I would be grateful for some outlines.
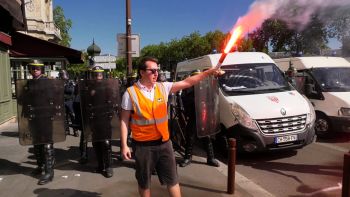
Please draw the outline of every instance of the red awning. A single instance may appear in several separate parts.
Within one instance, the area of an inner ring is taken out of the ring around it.
[[[18,32],[14,32],[11,36],[12,36],[12,46],[10,46],[10,57],[31,57],[60,58],[64,57],[71,63],[83,63],[82,59],[82,55],[81,51],[76,50],[66,47],[50,42],[37,38]]]

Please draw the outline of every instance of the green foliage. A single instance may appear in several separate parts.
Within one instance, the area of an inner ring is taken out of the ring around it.
[[[86,52],[82,52],[82,55],[85,61],[84,62],[86,63],[80,64],[70,64],[66,65],[66,69],[69,74],[70,78],[79,78],[82,74],[83,72],[87,71],[88,65],[87,65],[89,61],[88,60],[88,54]]]
[[[279,51],[283,51],[287,52],[296,53],[302,52],[304,54],[317,54],[320,49],[326,48],[326,43],[328,42],[327,35],[327,31],[324,23],[322,23],[316,15],[312,17],[311,21],[303,30],[299,31],[297,29],[293,29],[289,28],[286,22],[281,20],[273,19],[269,19],[265,21],[260,28],[249,34],[249,38],[252,39],[253,44],[254,48],[258,51],[268,51],[269,46],[271,47],[273,52]]]
[[[70,19],[66,19],[64,15],[64,11],[62,7],[58,6],[56,6],[53,11],[53,16],[55,25],[60,29],[61,36],[62,40],[61,40],[57,43],[63,46],[70,47],[71,38],[69,34],[69,31],[72,26],[72,22]]]
[[[249,38],[245,39],[242,39],[237,42],[238,47],[238,51],[243,52],[249,52],[253,51],[253,40]]]
[[[225,38],[225,34],[219,31],[215,31],[213,32],[209,32],[203,36],[198,32],[194,32],[178,40],[174,39],[167,43],[163,43],[163,42],[158,45],[149,45],[145,47],[141,50],[141,57],[135,62],[138,63],[142,57],[149,56],[156,57],[161,65],[161,69],[165,70],[174,71],[176,64],[181,61],[209,54],[214,50],[220,51],[223,47],[224,43],[223,42]]]

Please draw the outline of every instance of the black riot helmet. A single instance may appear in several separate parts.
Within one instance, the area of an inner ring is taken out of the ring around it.
[[[34,78],[38,78],[42,75],[44,74],[44,68],[45,68],[44,64],[37,60],[35,60],[27,65],[28,69],[33,77]]]
[[[97,79],[99,80],[104,78],[103,74],[104,72],[103,68],[100,66],[94,66],[91,70],[91,75],[92,79]]]

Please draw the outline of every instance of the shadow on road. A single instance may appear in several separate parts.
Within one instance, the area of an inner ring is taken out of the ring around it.
[[[222,193],[227,193],[224,191],[213,189],[208,188],[195,185],[191,184],[184,183],[180,183],[181,188],[182,187],[185,187],[199,190],[206,191],[206,192],[219,193],[219,194]]]
[[[23,174],[28,175],[32,177],[36,177],[31,174],[31,173],[34,169],[34,168],[23,166],[19,163],[14,162],[4,159],[0,159],[0,164],[1,168],[0,171],[0,175],[6,175]]]
[[[54,189],[42,188],[38,188],[33,191],[37,196],[38,197],[45,197],[49,196],[51,197],[66,196],[71,196],[88,197],[99,197],[103,195],[101,193],[85,191],[78,190],[72,189]]]
[[[327,137],[321,138],[317,138],[317,142],[332,143],[339,143],[350,142],[350,133],[348,132],[334,132],[334,133],[326,138]]]
[[[1,136],[12,137],[18,138],[19,134],[17,131],[2,131],[1,134]]]

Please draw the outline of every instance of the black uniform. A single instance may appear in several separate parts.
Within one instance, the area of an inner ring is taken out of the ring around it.
[[[106,177],[108,178],[113,176],[113,169],[111,168],[112,162],[112,154],[111,141],[112,129],[110,121],[107,117],[103,116],[96,116],[94,121],[91,125],[91,129],[93,130],[92,137],[92,144],[95,151],[98,163],[97,170],[97,172],[101,173]],[[102,140],[98,135],[98,131],[105,133],[110,133],[110,136]],[[97,90],[96,94],[97,96],[101,94]],[[98,99],[97,97],[95,101],[99,102]]]
[[[74,92],[75,86],[74,82],[70,80],[66,80],[65,82],[64,89],[65,106],[66,118],[66,134],[69,135],[70,133],[69,127],[70,125],[75,123],[75,115],[73,107]],[[76,128],[73,125],[73,135],[77,137],[79,136],[79,135]]]
[[[38,144],[34,141],[33,143],[38,145],[34,145],[34,154],[36,158],[38,167],[34,170],[33,175],[37,175],[44,173],[40,178],[38,184],[41,185],[45,184],[51,181],[53,181],[52,180],[54,176],[54,172],[53,168],[55,163],[54,150],[53,143],[43,144]],[[34,131],[35,130],[39,132],[34,134],[39,136],[34,136],[33,139],[40,139],[40,137],[45,133],[47,134],[51,132],[45,132],[45,130],[52,130],[52,126],[51,124],[51,128],[42,128],[42,121],[46,121],[42,119],[38,120],[38,121],[34,120],[30,122],[29,127],[35,127]],[[42,75],[35,79],[33,80],[37,80],[48,79]],[[44,137],[50,139],[53,137],[47,136]],[[51,120],[46,120],[49,121]]]
[[[93,147],[95,151],[98,164],[96,172],[100,173],[107,178],[113,177],[112,161],[112,157],[111,136],[112,129],[110,117],[111,117],[105,109],[99,106],[106,104],[106,100],[103,100],[104,98],[100,96],[104,93],[104,88],[98,88],[101,84],[103,87],[103,83],[98,83],[103,79],[96,76],[92,76],[96,81],[94,85],[93,92],[87,93],[90,94],[89,99],[86,104],[90,106],[81,106],[89,109],[82,109],[82,112],[86,111],[89,115],[89,124],[91,131],[91,139]],[[86,154],[87,143],[86,138],[87,140],[86,132],[83,131],[80,146],[82,153],[82,157],[81,161],[84,161],[84,156],[87,162],[87,152]],[[91,74],[98,74],[93,70]],[[110,136],[106,136],[105,134],[109,135],[110,132]],[[83,122],[88,120],[83,120]]]
[[[185,147],[185,154],[183,162],[179,164],[182,168],[190,164],[192,157],[192,152],[193,146],[197,132],[196,131],[196,117],[195,102],[194,87],[192,87],[182,91],[181,98],[183,105],[185,118],[186,116],[187,123],[185,131],[186,142]],[[211,143],[211,139],[208,135],[208,137],[204,137],[202,138],[203,142],[206,147],[207,155],[207,164],[209,165],[218,167],[219,163],[215,160],[212,142]]]
[[[88,162],[88,158],[87,149],[88,143],[85,139],[85,134],[83,128],[82,118],[81,109],[81,100],[80,98],[78,85],[75,85],[74,90],[73,108],[74,114],[75,115],[74,118],[73,127],[76,129],[81,131],[79,147],[80,151],[80,158],[79,163],[84,164],[85,164]]]

